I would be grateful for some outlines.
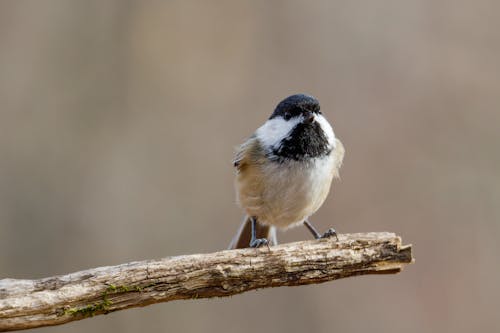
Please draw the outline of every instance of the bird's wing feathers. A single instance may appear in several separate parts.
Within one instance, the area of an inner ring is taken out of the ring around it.
[[[243,168],[246,163],[246,157],[245,159],[246,154],[246,150],[243,143],[243,145],[242,145],[238,147],[236,152],[235,157],[233,160],[233,166],[239,171]]]
[[[235,156],[233,160],[233,166],[238,170],[239,170],[244,162],[245,154],[245,150],[243,147],[243,145],[242,145],[237,148],[237,150]]]
[[[334,174],[335,177],[339,177],[339,170],[342,164],[345,152],[345,149],[341,141],[337,138],[336,139],[335,138],[336,142],[335,148],[333,152],[335,160],[335,167],[333,168]]]
[[[257,139],[255,135],[254,135],[245,142],[237,148],[234,160],[233,161],[233,165],[239,173],[248,164],[249,160],[253,155],[257,155],[256,152],[260,146]],[[257,156],[253,156],[254,158]]]

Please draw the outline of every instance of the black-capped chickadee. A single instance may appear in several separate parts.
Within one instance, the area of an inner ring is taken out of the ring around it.
[[[333,178],[338,177],[344,154],[344,146],[335,136],[332,128],[321,112],[319,102],[314,97],[302,94],[296,94],[288,97],[279,103],[270,117],[250,138],[239,147],[234,162],[237,171],[236,183],[237,200],[247,214],[241,227],[228,248],[259,247],[263,245],[276,244],[276,228],[287,228],[304,224],[316,238],[336,236],[335,229],[330,229],[322,235],[309,223],[308,218],[320,208],[327,196]]]

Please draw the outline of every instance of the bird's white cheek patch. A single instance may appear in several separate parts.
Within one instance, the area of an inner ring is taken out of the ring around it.
[[[333,130],[331,126],[324,116],[320,114],[315,116],[315,119],[320,125],[327,138],[330,145],[331,146],[335,148],[335,135]]]
[[[265,148],[269,148],[278,146],[283,139],[287,137],[296,125],[301,122],[302,118],[300,117],[294,118],[287,121],[281,117],[277,117],[266,121],[262,126],[257,129],[256,134],[257,137]]]

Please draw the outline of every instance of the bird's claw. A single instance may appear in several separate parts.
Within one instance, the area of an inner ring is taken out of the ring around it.
[[[321,237],[322,239],[327,238],[335,237],[338,242],[338,238],[337,233],[334,228],[329,228]]]
[[[268,239],[264,238],[257,238],[259,239],[255,239],[250,242],[250,247],[254,248],[258,248],[264,245],[268,246],[269,248],[269,243]]]

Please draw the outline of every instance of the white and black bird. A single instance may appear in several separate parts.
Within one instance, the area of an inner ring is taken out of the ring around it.
[[[316,238],[336,236],[335,229],[330,229],[324,234],[319,234],[307,219],[318,210],[325,200],[329,192],[333,178],[338,177],[344,154],[344,147],[336,137],[331,126],[321,112],[318,100],[311,96],[302,94],[297,94],[288,97],[279,103],[270,117],[250,138],[239,147],[234,162],[237,173],[235,182],[238,202],[247,214],[237,234],[230,244],[230,248],[258,247],[269,244],[276,244],[276,228],[284,229],[304,224]]]

